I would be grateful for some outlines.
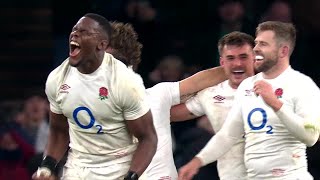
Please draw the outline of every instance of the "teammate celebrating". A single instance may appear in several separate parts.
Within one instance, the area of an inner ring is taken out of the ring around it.
[[[247,34],[235,31],[225,35],[218,41],[218,46],[220,57],[220,63],[229,79],[217,85],[205,89],[201,91],[194,97],[189,100],[184,104],[180,104],[171,108],[171,121],[179,121],[193,119],[200,116],[207,115],[214,132],[216,133],[220,130],[233,103],[234,97],[236,90],[242,81],[247,78],[254,75],[254,69],[253,65],[254,61],[254,54],[253,50],[254,44],[254,38]],[[217,165],[220,180],[237,180],[246,179],[247,175],[244,163],[244,139],[241,139],[224,155],[217,160]],[[204,159],[207,157],[200,157]]]
[[[179,170],[179,179],[191,179],[200,167],[216,160],[229,150],[245,133],[245,163],[249,179],[288,179],[309,180],[313,179],[307,169],[306,146],[311,146],[315,144],[319,136],[319,126],[317,121],[320,117],[320,112],[318,108],[320,100],[320,90],[311,78],[291,68],[289,60],[295,46],[296,32],[293,24],[279,22],[270,21],[261,23],[257,28],[254,51],[256,54],[255,68],[260,73],[243,81],[236,92],[234,105],[233,105],[221,130],[213,137],[202,151],[192,160],[186,165]]]
[[[121,62],[117,60],[110,54],[104,53],[109,44],[112,29],[109,22],[102,16],[90,13],[83,16],[74,26],[70,35],[70,51],[69,58],[49,74],[46,84],[46,93],[50,102],[50,131],[44,159],[33,179],[49,179],[53,177],[52,173],[57,163],[67,150],[69,144],[70,148],[61,179],[118,179],[137,180],[150,163],[157,147],[157,138],[153,124],[150,108],[145,98],[145,87],[133,78],[134,74]]]
[[[172,143],[170,123],[170,110],[171,106],[178,104],[182,98],[188,95],[210,86],[217,84],[226,79],[226,77],[222,68],[218,67],[199,72],[194,75],[179,82],[166,82],[160,83],[146,90],[147,94],[147,99],[150,105],[154,120],[154,124],[158,138],[158,142],[157,151],[152,160],[152,161],[143,175],[140,179],[146,180],[153,179],[177,179],[177,171],[173,160]],[[125,24],[118,22],[111,23],[113,30],[111,46],[106,50],[122,61],[130,67],[132,66],[135,70],[140,61],[140,56],[142,45],[137,40],[138,38],[136,33],[130,24]],[[136,74],[137,78],[142,78],[137,74]]]

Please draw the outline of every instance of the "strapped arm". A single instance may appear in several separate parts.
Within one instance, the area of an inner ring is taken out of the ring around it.
[[[289,131],[293,135],[302,142],[306,144],[308,146],[313,146],[317,141],[319,137],[319,121],[317,118],[313,117],[309,117],[308,120],[296,114],[288,107],[284,104],[276,113],[280,119],[285,125]]]

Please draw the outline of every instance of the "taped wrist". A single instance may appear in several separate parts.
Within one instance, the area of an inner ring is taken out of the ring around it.
[[[51,172],[51,173],[55,172],[55,169],[57,165],[57,162],[53,157],[49,156],[44,156],[44,157],[41,163],[40,167],[44,167],[49,169]]]
[[[138,180],[139,178],[138,174],[137,173],[133,171],[129,171],[124,178],[124,180]]]

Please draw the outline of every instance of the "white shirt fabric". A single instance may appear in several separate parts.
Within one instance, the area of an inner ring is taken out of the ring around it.
[[[153,179],[177,179],[177,171],[174,162],[172,148],[172,142],[170,120],[170,112],[171,106],[175,105],[180,103],[180,99],[179,82],[164,82],[156,85],[152,87],[147,89],[147,99],[151,108],[151,111],[153,115],[154,124],[158,138],[157,151],[148,167],[140,179],[152,180]]]
[[[121,62],[115,59],[112,55],[105,53],[103,61],[99,68],[94,72],[90,74],[81,74],[75,67],[71,67],[66,59],[61,65],[51,72],[47,80],[46,87],[46,91],[50,104],[51,111],[57,114],[62,114],[68,118],[70,141],[70,149],[66,166],[70,166],[75,164],[81,167],[99,167],[117,164],[130,164],[134,152],[137,146],[137,141],[133,136],[129,134],[126,127],[125,120],[133,120],[138,118],[147,113],[150,108],[145,97],[145,89],[142,83],[133,78],[135,74],[130,70]],[[107,89],[108,93],[104,89]],[[126,165],[126,168],[130,167]]]
[[[306,144],[311,145],[316,142],[319,136],[319,131],[314,129],[305,128],[304,124],[315,124],[320,117],[320,111],[318,110],[320,99],[320,91],[316,84],[307,76],[288,67],[282,74],[273,79],[264,79],[261,73],[247,79],[242,82],[237,91],[235,98],[235,102],[220,132],[213,138],[209,142],[199,155],[200,157],[206,154],[211,154],[210,159],[201,159],[207,162],[215,161],[217,157],[224,153],[231,144],[245,132],[245,162],[249,179],[293,179],[306,180],[313,179],[307,169]],[[274,90],[283,92],[278,94],[278,98],[284,103],[279,111],[275,112],[266,104],[260,96],[256,96],[253,91],[253,85],[258,80],[264,80],[271,84]]]
[[[234,97],[236,90],[230,87],[228,79],[218,85],[207,88],[201,91],[195,96],[187,101],[186,104],[187,109],[195,115],[198,116],[207,115],[213,129],[216,133],[220,130],[234,101]],[[221,180],[239,180],[246,179],[246,169],[244,163],[244,140],[240,140],[224,155],[218,159],[217,164],[218,173]]]

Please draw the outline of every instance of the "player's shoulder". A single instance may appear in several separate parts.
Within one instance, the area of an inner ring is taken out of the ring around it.
[[[133,81],[140,81],[141,77],[139,78],[137,74],[131,69],[127,67],[124,63],[117,59],[112,55],[108,53],[105,53],[104,56],[104,62],[106,66],[106,72],[107,72],[109,76],[111,76],[115,77],[115,80],[120,80],[118,81],[125,80],[129,80],[131,79]]]
[[[134,72],[132,68],[127,66],[119,60],[115,58],[110,54],[109,53],[105,53],[104,58],[104,63],[108,64],[107,65],[107,69],[106,72],[111,79],[111,83],[116,86],[114,87],[120,88],[124,88],[131,89],[136,87],[140,87],[145,90],[144,84],[143,80],[141,76],[135,72]]]
[[[57,82],[59,78],[60,79],[63,78],[69,69],[70,67],[69,62],[69,58],[68,58],[65,60],[57,67],[50,72],[47,79],[47,82]]]
[[[112,54],[106,53],[104,55],[104,59],[103,59],[105,64],[110,68],[114,68],[113,70],[117,71],[118,72],[127,71],[128,69],[126,65],[122,62],[114,57]]]
[[[226,80],[216,85],[209,87],[206,88],[202,90],[197,93],[198,96],[202,96],[208,94],[212,95],[212,94],[221,92],[222,91],[226,91],[224,90],[228,89],[228,80]]]
[[[288,73],[286,73],[286,77],[289,77],[293,79],[294,79],[298,80],[294,82],[304,82],[313,81],[312,78],[305,74],[297,70],[295,70],[291,68],[289,70],[288,68]],[[294,83],[297,84],[299,83]]]
[[[313,79],[309,76],[299,71],[293,69],[289,69],[288,71],[283,78],[289,82],[293,88],[298,89],[304,90],[312,87],[313,88],[319,88]]]
[[[161,82],[159,83],[158,83],[150,88],[148,88],[148,91],[163,91],[165,89],[179,88],[179,82]]]

